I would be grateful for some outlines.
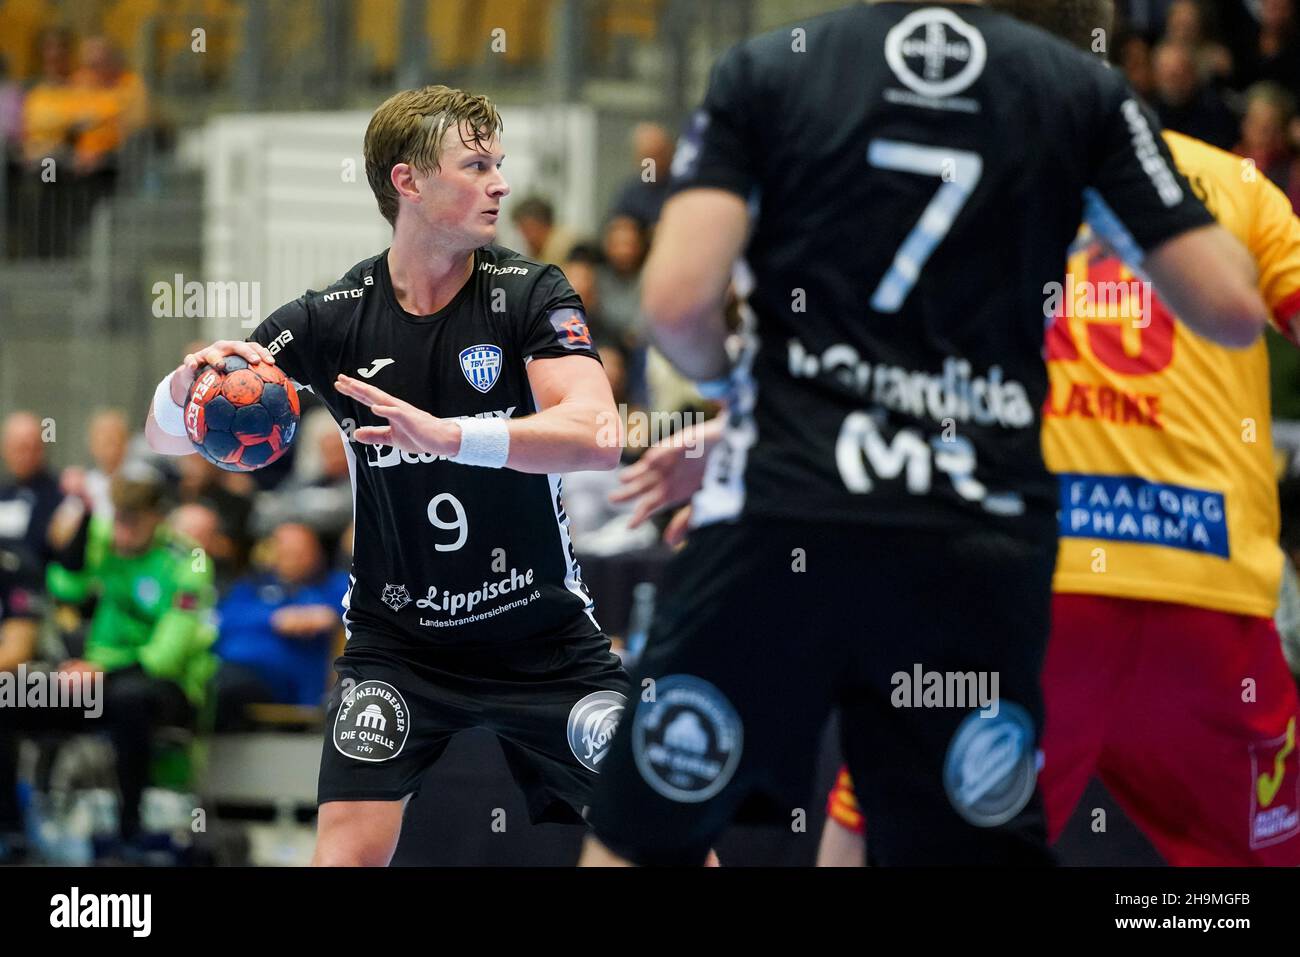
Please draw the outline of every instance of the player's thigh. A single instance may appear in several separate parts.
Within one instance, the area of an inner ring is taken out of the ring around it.
[[[517,681],[496,681],[486,688],[485,726],[496,733],[513,778],[524,793],[532,823],[581,823],[591,799],[591,790],[625,711],[631,681],[605,635],[598,634],[565,641],[562,655],[545,655],[545,671],[535,673],[522,662]]]
[[[1037,748],[1043,711],[1039,680],[1050,621],[1050,583],[1055,557],[1051,541],[1029,542],[989,533],[915,537],[889,553],[891,604],[881,606],[874,640],[859,656],[856,684],[844,691],[840,701],[843,746],[870,835],[872,859],[884,864],[999,863],[1048,863],[1042,805],[1036,795]]]
[[[387,866],[391,860],[399,839],[407,798],[389,801],[331,801],[320,805],[317,826],[317,841],[312,861],[312,866]]]
[[[812,538],[807,529],[742,523],[698,529],[672,564],[646,649],[634,671],[632,700],[618,730],[598,782],[590,819],[601,842],[637,863],[699,864],[718,835],[733,820],[785,824],[806,804],[818,742],[832,700],[832,666],[818,616],[817,579],[792,567],[791,552]]]
[[[1044,758],[1039,781],[1048,818],[1050,840],[1056,841],[1097,769],[1109,725],[1116,719],[1117,705],[1129,683],[1131,662],[1142,614],[1136,603],[1103,596],[1059,593],[1053,597],[1051,634],[1042,677],[1045,714],[1042,748]]]
[[[1300,754],[1297,747],[1297,694],[1271,619],[1148,602],[1138,670],[1122,712],[1123,721],[1115,723],[1102,759],[1101,775],[1109,790],[1167,860],[1175,865],[1300,865]]]
[[[338,677],[328,702],[318,786],[318,802],[397,802],[418,791],[424,773],[440,757],[451,737],[467,725],[439,689],[409,661],[398,654],[351,643],[334,665]]]

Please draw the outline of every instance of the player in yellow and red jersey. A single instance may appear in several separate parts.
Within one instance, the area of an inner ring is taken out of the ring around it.
[[[1273,623],[1282,569],[1272,446],[1267,352],[1262,340],[1245,350],[1224,350],[1177,322],[1110,250],[1083,233],[1076,245],[1046,342],[1051,388],[1044,408],[1043,447],[1046,464],[1060,480],[1060,543],[1054,580],[1053,627],[1042,679],[1046,711],[1040,782],[1053,842],[1070,817],[1090,777],[1096,774],[1166,860],[1175,865],[1300,865],[1300,756],[1296,748],[1297,695]],[[1285,195],[1246,161],[1185,136],[1165,133],[1176,164],[1213,215],[1249,249],[1259,268],[1259,288],[1280,330],[1291,338],[1300,307],[1300,226]],[[822,861],[845,861],[854,847],[846,832],[863,832],[846,773],[830,795]],[[1055,30],[1048,13],[1028,18]]]

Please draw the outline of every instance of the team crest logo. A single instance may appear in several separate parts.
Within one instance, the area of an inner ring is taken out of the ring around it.
[[[499,376],[502,363],[502,350],[493,344],[477,344],[460,352],[459,359],[463,373],[471,386],[481,393],[486,393],[493,387]]]
[[[1296,718],[1292,716],[1284,733],[1276,738],[1251,745],[1252,787],[1249,845],[1253,849],[1280,843],[1300,833],[1300,767],[1296,746]]]
[[[386,584],[380,599],[395,612],[399,611],[412,601],[405,584],[394,585]]]
[[[886,60],[897,79],[914,92],[927,97],[939,98],[953,96],[969,88],[981,76],[987,60],[987,47],[982,34],[952,11],[941,8],[924,8],[903,18],[887,35],[885,47]]]
[[[569,746],[580,763],[589,770],[598,772],[600,763],[605,757],[624,710],[626,698],[620,692],[601,690],[587,695],[574,705],[568,718],[567,733]]]
[[[946,792],[953,807],[968,822],[978,827],[995,827],[1010,821],[1026,806],[1033,794],[1038,770],[1033,722],[1026,710],[1014,702],[1002,701],[997,717],[985,717],[979,712],[969,714],[959,726],[949,746],[945,760],[943,779]]]
[[[403,749],[409,730],[409,711],[401,694],[390,683],[374,680],[366,680],[357,684],[342,700],[334,723],[333,736],[336,749],[345,756],[361,761],[380,762],[396,756]]]
[[[632,747],[637,767],[645,781],[658,793],[670,800],[683,803],[701,803],[717,795],[732,778],[741,757],[743,742],[743,728],[739,716],[727,698],[712,684],[694,676],[678,674],[657,680],[654,701],[639,705],[632,726]]]

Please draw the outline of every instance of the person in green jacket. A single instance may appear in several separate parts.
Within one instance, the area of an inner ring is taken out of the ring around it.
[[[117,753],[122,837],[130,841],[139,828],[139,802],[148,776],[152,735],[157,726],[192,724],[217,663],[209,649],[215,637],[212,612],[215,602],[211,561],[195,544],[174,534],[163,522],[161,479],[152,469],[127,467],[114,478],[111,488],[113,519],[93,516],[75,487],[51,524],[56,560],[47,567],[46,586],[51,599],[80,603],[93,596],[97,599],[82,658],[61,663],[59,673],[80,673],[86,681],[103,674],[102,716],[55,708],[28,710],[23,724],[30,728],[84,728],[99,725],[109,732]],[[15,733],[8,726],[0,734]]]

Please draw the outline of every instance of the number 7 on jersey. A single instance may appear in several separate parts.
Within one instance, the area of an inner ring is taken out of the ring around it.
[[[882,313],[897,313],[915,285],[925,264],[948,232],[980,181],[983,165],[981,157],[974,153],[881,139],[870,142],[867,155],[868,164],[876,168],[939,177],[944,181],[914,227],[900,246],[889,269],[874,292],[871,302],[872,309]]]

